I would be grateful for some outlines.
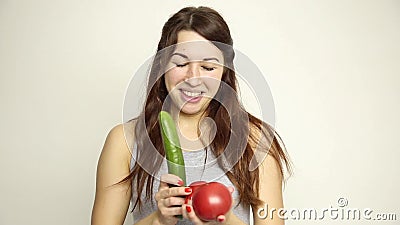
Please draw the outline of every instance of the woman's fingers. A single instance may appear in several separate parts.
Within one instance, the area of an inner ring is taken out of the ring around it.
[[[166,183],[174,185],[181,186],[183,185],[183,180],[179,177],[173,174],[164,174],[162,175],[161,175],[160,179],[162,183]]]
[[[163,200],[164,201],[164,205],[167,207],[180,206],[184,204],[185,203],[185,199],[181,197],[170,197]]]
[[[169,197],[185,196],[190,194],[192,190],[191,188],[187,187],[174,187],[170,188],[161,190],[157,193],[156,192],[155,199],[158,201],[162,199],[171,198]]]
[[[181,187],[183,183],[182,179],[177,176],[173,174],[165,174],[161,175],[160,180],[159,190],[156,194],[155,197],[156,201],[160,201],[160,200],[175,196],[182,196],[187,195],[191,193],[191,189],[187,187]],[[179,187],[169,187],[171,186],[170,185],[174,185]]]
[[[162,174],[160,178],[160,183],[159,190],[165,189],[169,188],[169,185],[182,186],[183,184],[183,180],[179,177],[173,174]]]
[[[165,220],[166,219],[177,219],[173,216],[178,215],[182,215],[182,206],[185,202],[185,196],[190,194],[192,190],[188,187],[182,187],[183,183],[182,179],[175,175],[171,174],[165,174],[160,177],[160,182],[159,191],[155,195],[155,199],[157,202],[158,209],[161,217]]]
[[[160,207],[159,210],[164,217],[179,215],[182,215],[182,208],[180,207]]]
[[[197,225],[202,224],[204,223],[196,216],[196,215],[194,211],[192,206],[190,205],[185,204],[184,206],[183,204],[183,209],[181,210],[185,213],[183,213],[184,217],[188,219],[193,222],[193,223]]]
[[[225,215],[221,215],[217,217],[217,221],[221,223],[223,223],[227,220],[226,219]]]

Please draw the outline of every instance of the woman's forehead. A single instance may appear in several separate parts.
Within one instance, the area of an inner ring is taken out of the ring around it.
[[[174,46],[175,48],[170,57],[178,58],[182,58],[189,61],[211,61],[222,64],[224,60],[222,51],[218,48],[211,42],[206,40],[198,40],[194,41],[183,42],[179,43]]]

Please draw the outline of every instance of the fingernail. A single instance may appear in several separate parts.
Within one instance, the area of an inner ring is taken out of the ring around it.
[[[225,220],[222,218],[218,218],[218,220],[219,222],[223,222]]]
[[[191,207],[190,206],[186,206],[186,210],[189,214],[191,211]]]
[[[187,187],[186,189],[185,187],[185,192],[188,193],[190,193],[192,191],[191,188]]]
[[[181,180],[180,180],[176,183],[180,186],[181,186],[185,183]]]
[[[185,198],[185,204],[187,204],[189,200],[188,198]]]

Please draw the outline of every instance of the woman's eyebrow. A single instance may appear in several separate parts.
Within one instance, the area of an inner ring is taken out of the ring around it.
[[[188,59],[188,56],[185,55],[181,53],[175,52],[171,55],[171,57],[175,55],[181,56],[182,57],[186,59]]]
[[[204,58],[203,61],[209,61],[214,60],[218,62],[220,61],[218,59],[214,57],[209,57],[211,58]]]
[[[190,59],[189,58],[188,56],[178,52],[174,52],[171,56],[171,57],[175,55],[176,55],[180,56],[186,59]],[[211,57],[207,58],[203,58],[203,61],[210,61],[214,60],[218,62],[221,62],[217,59],[219,58],[214,57]]]

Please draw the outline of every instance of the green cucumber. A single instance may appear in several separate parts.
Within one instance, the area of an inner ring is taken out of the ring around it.
[[[182,179],[184,183],[183,185],[186,186],[186,176],[184,160],[181,148],[180,143],[175,124],[170,114],[165,111],[161,111],[158,116],[162,138],[166,156],[168,168],[168,173],[177,175]]]

